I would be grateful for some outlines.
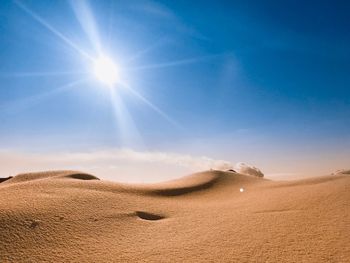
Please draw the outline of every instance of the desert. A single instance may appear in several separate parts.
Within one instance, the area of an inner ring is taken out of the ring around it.
[[[149,0],[0,0],[0,263],[133,262],[194,262],[350,263],[350,2],[334,0],[306,1],[217,0],[213,1]]]
[[[283,262],[347,262],[350,257],[349,240],[350,215],[349,211],[350,193],[350,175],[341,174],[291,181],[274,181],[233,172],[207,171],[194,174],[169,182],[152,184],[122,184],[100,180],[93,175],[72,171],[53,171],[37,173],[21,174],[0,183],[0,262]]]

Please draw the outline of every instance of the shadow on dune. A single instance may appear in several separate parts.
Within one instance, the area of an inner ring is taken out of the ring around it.
[[[136,214],[140,219],[152,221],[160,220],[165,218],[164,216],[151,213],[142,211],[136,211]]]
[[[146,190],[146,194],[162,196],[178,196],[182,195],[189,194],[210,189],[217,189],[223,187],[240,187],[240,185],[245,184],[265,182],[269,180],[261,178],[250,176],[243,175],[238,173],[234,173],[230,171],[224,172],[225,171],[210,170],[212,171],[207,171],[193,174],[188,176],[183,177],[179,179],[162,183],[154,184],[147,189]]]
[[[14,177],[10,176],[6,178],[0,178],[0,183],[4,182]]]
[[[74,179],[85,180],[101,180],[97,177],[89,174],[83,173],[74,173],[70,174],[63,177]]]

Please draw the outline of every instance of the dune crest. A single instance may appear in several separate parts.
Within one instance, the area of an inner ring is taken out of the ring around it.
[[[10,178],[7,182],[9,184],[23,182],[27,182],[35,180],[47,179],[54,178],[68,178],[72,179],[89,180],[98,180],[100,179],[92,175],[75,171],[47,171],[45,172],[27,173],[19,174],[15,176]]]
[[[216,170],[209,171],[197,173],[174,180],[162,183],[154,184],[150,187],[149,193],[158,195],[169,196],[174,196],[195,193],[195,192],[207,190],[211,188],[215,188],[224,186],[227,187],[231,187],[237,189],[243,183],[248,184],[252,183],[256,183],[266,181],[259,178],[254,178],[241,174]]]

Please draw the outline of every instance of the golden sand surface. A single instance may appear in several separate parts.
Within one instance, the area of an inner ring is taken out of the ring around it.
[[[350,176],[346,174],[339,174],[295,181],[273,181],[231,172],[209,171],[193,174],[180,179],[163,183],[140,185],[123,184],[100,180],[93,175],[72,171],[53,171],[39,173],[21,174],[0,183],[0,262],[350,262]]]

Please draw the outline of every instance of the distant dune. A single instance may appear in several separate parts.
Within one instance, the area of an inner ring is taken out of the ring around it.
[[[350,262],[350,176],[342,173],[334,175],[294,181],[278,182],[232,172],[210,171],[195,174],[176,180],[159,184],[141,185],[120,184],[101,180],[92,175],[73,171],[57,171],[27,174],[21,174],[0,183],[0,262],[200,262]]]

